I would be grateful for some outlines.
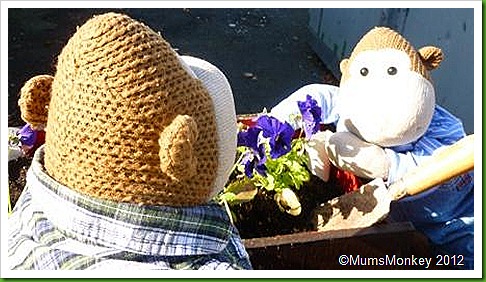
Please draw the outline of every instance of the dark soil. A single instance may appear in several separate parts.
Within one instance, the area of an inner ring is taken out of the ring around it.
[[[239,231],[242,238],[246,239],[248,238],[271,237],[271,236],[288,234],[312,230],[311,221],[311,212],[321,203],[343,194],[342,190],[333,182],[330,181],[326,183],[319,179],[318,177],[312,176],[309,182],[296,192],[302,207],[302,213],[298,216],[293,216],[284,212],[280,211],[273,198],[274,192],[270,192],[260,188],[258,193],[252,201],[248,202],[232,207],[232,210],[236,216],[235,224]]]
[[[32,158],[22,157],[21,158],[8,162],[8,170],[9,182],[8,180],[10,201],[13,208],[19,197],[25,185],[26,181],[26,175],[27,171],[31,164]]]
[[[37,8],[33,9],[8,9],[8,126],[19,126],[23,125],[17,104],[18,94],[23,84],[31,77],[42,74],[54,74],[56,69],[57,56],[77,28],[94,15],[112,11],[124,13],[146,24],[156,31],[160,32],[180,54],[200,57],[214,64],[224,72],[231,85],[235,99],[236,110],[238,114],[243,114],[260,112],[264,107],[270,108],[297,89],[309,83],[324,83],[337,84],[337,81],[308,44],[310,38],[308,9],[256,9],[252,8],[240,9],[225,9],[221,8],[205,9],[73,9]]]

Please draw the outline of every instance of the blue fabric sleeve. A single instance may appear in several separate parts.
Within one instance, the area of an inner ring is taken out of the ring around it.
[[[464,256],[464,265],[458,267],[468,269],[473,268],[474,262],[474,172],[472,171],[452,179],[425,192],[413,196],[409,196],[391,203],[389,218],[392,221],[411,221],[415,227],[426,235],[433,244],[438,254],[459,255]],[[402,177],[408,170],[417,166],[427,158],[435,151],[443,147],[454,143],[465,136],[462,122],[440,106],[436,106],[433,118],[428,130],[420,139],[411,144],[385,149],[391,164],[387,182],[392,183]]]
[[[428,129],[422,137],[413,143],[385,149],[390,161],[390,168],[387,183],[389,184],[399,179],[411,168],[415,167],[436,150],[444,146],[450,145],[454,143],[465,136],[462,122],[440,106],[436,106],[432,120]]]

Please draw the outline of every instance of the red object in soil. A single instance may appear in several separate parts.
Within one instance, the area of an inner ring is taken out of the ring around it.
[[[45,131],[43,130],[35,130],[35,141],[33,145],[31,146],[22,146],[22,149],[27,157],[32,157],[36,149],[43,145],[45,142]]]
[[[258,118],[258,115],[256,114],[248,114],[246,115],[238,115],[237,117],[237,121],[248,127],[252,127],[256,125],[256,122]]]
[[[39,130],[41,131],[37,131],[37,136],[35,141],[34,148],[36,149],[45,143],[45,131],[43,130]]]
[[[339,187],[341,187],[344,193],[348,193],[357,190],[362,184],[361,180],[356,176],[350,172],[349,171],[345,171],[336,167],[332,165],[331,168],[330,175],[335,178],[337,183]]]

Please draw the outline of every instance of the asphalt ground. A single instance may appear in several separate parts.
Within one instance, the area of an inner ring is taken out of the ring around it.
[[[57,56],[77,27],[94,15],[110,11],[122,12],[146,24],[158,32],[182,55],[191,55],[205,59],[220,68],[226,75],[232,87],[238,114],[256,113],[273,106],[279,101],[300,87],[310,83],[321,82],[332,83],[336,81],[309,45],[308,16],[308,9],[239,9],[208,8],[170,9],[8,9],[8,102],[9,126],[19,126],[23,124],[17,104],[19,92],[22,86],[30,77],[41,74],[55,74]]]

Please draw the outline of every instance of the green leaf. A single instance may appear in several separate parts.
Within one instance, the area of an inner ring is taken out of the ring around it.
[[[272,159],[270,155],[270,146],[267,139],[264,144],[266,151],[267,159],[265,163],[266,169],[266,176],[261,175],[255,171],[252,178],[249,179],[245,176],[244,167],[240,163],[244,153],[251,149],[244,146],[237,147],[237,155],[238,159],[235,163],[232,174],[232,181],[228,183],[223,193],[221,193],[219,199],[223,199],[226,203],[231,204],[251,201],[257,193],[259,188],[274,192],[278,195],[284,195],[281,193],[286,193],[286,195],[291,195],[290,191],[295,194],[293,191],[300,189],[306,182],[310,180],[310,173],[307,167],[309,160],[308,156],[305,152],[305,145],[307,141],[305,138],[294,138],[291,143],[291,150],[286,154],[276,159]],[[291,116],[297,123],[303,118],[299,115]],[[279,196],[285,203],[287,198]]]
[[[258,191],[257,187],[254,184],[250,179],[244,177],[244,179],[231,182],[226,188],[224,193],[223,193],[221,198],[225,200],[230,204],[236,204],[251,201],[256,195]]]

